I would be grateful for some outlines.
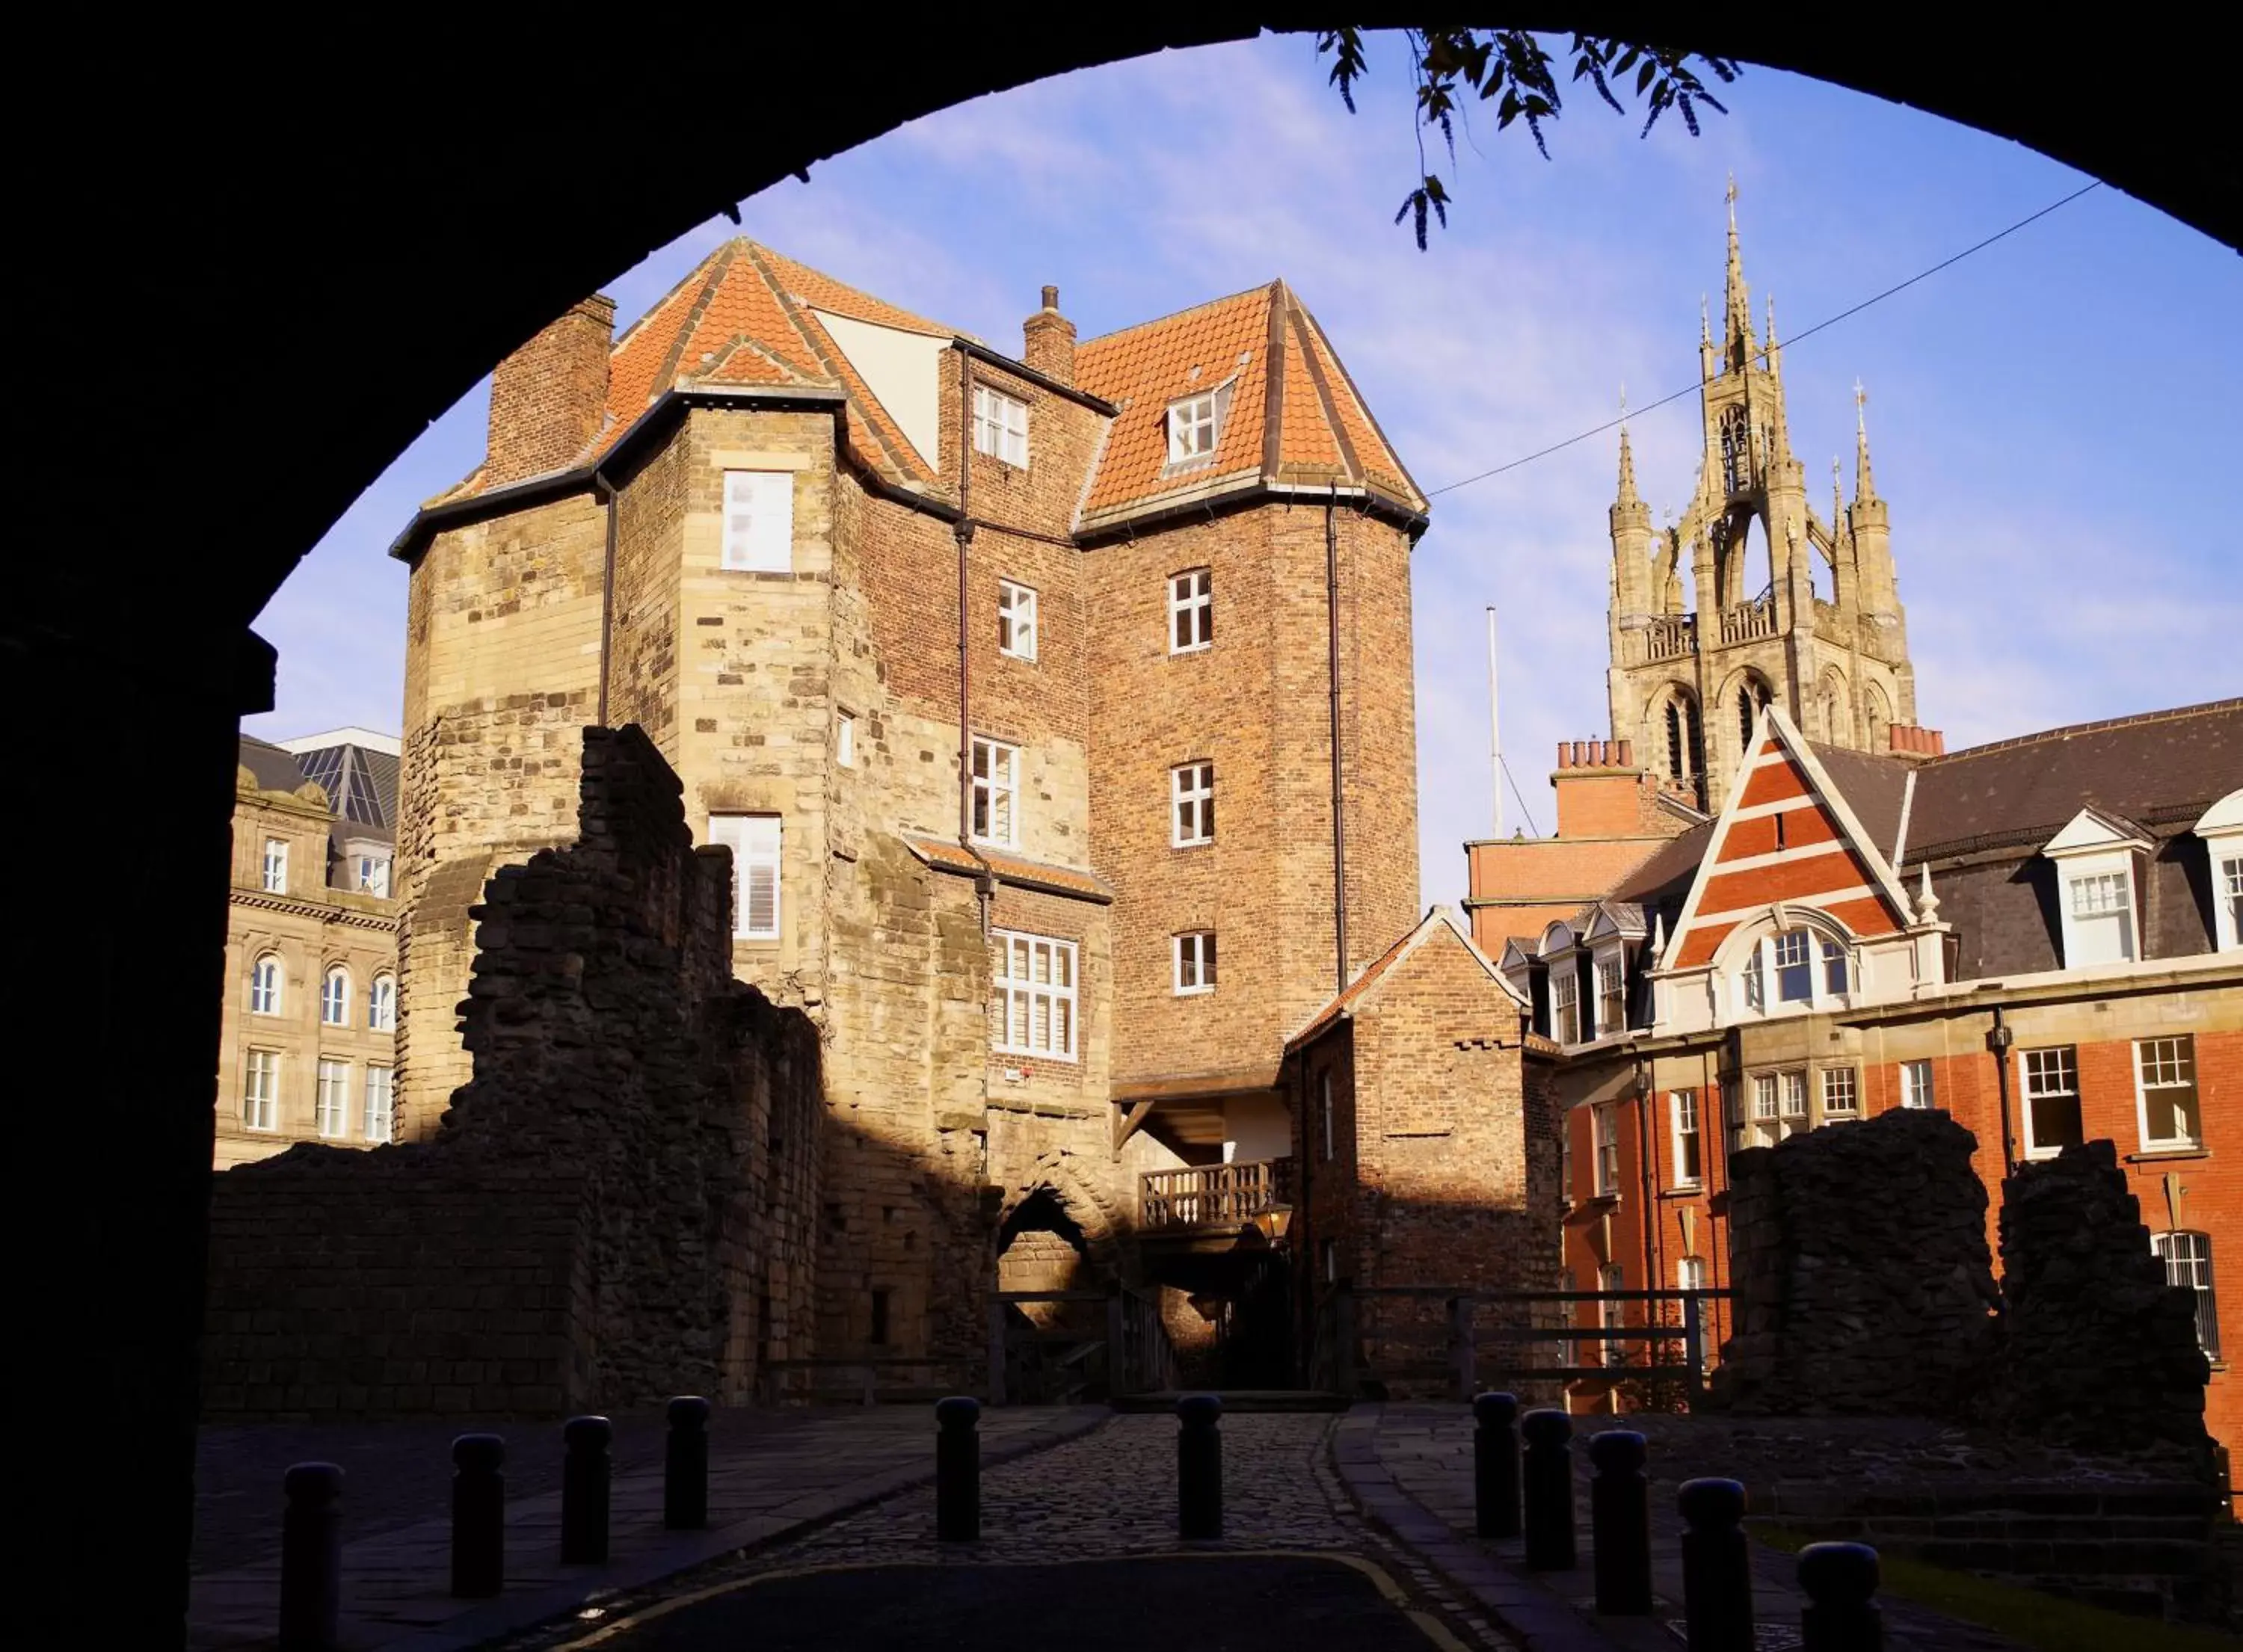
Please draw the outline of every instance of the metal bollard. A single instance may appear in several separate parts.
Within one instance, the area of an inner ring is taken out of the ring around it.
[[[705,1398],[683,1395],[670,1400],[667,1409],[668,1431],[665,1442],[663,1521],[665,1529],[689,1530],[704,1528],[708,1521],[709,1420],[712,1407]]]
[[[935,1408],[938,1433],[936,1446],[936,1534],[939,1541],[975,1541],[980,1538],[980,1466],[978,1426],[980,1402],[969,1396],[952,1396],[937,1402]]]
[[[1734,1480],[1708,1477],[1687,1481],[1679,1489],[1676,1505],[1687,1526],[1680,1539],[1684,1588],[1687,1652],[1754,1652],[1755,1633],[1749,1550],[1741,1523],[1747,1507],[1745,1487]]]
[[[1812,1543],[1799,1552],[1796,1577],[1809,1602],[1802,1610],[1802,1652],[1881,1652],[1884,1644],[1881,1610],[1871,1602],[1880,1581],[1879,1555],[1874,1548],[1856,1542]]]
[[[1527,1412],[1519,1427],[1525,1440],[1522,1468],[1525,1565],[1532,1570],[1566,1570],[1577,1564],[1569,1418],[1563,1411],[1544,1408]]]
[[[285,1473],[279,1632],[280,1652],[333,1652],[337,1643],[340,1591],[340,1494],[344,1471],[331,1462],[306,1462],[293,1466]]]
[[[455,1469],[452,1500],[451,1594],[456,1598],[486,1598],[501,1594],[503,1585],[504,1441],[493,1434],[469,1434],[456,1437],[451,1448]]]
[[[1587,1447],[1593,1470],[1590,1486],[1595,1610],[1601,1615],[1648,1615],[1654,1609],[1647,1481],[1644,1473],[1647,1447],[1643,1434],[1627,1430],[1609,1430],[1593,1435]]]
[[[589,1415],[573,1418],[563,1426],[564,1447],[560,1559],[562,1564],[604,1564],[609,1555],[611,1422],[605,1416]]]
[[[1177,1452],[1178,1476],[1178,1532],[1184,1540],[1220,1538],[1223,1527],[1221,1400],[1216,1393],[1198,1393],[1182,1396],[1175,1407],[1180,1423]]]
[[[1474,1397],[1474,1481],[1477,1534],[1483,1539],[1516,1538],[1520,1533],[1519,1449],[1515,1424],[1519,1407],[1515,1395],[1507,1392],[1489,1392]]]

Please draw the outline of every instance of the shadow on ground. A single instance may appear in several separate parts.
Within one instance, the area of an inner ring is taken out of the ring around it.
[[[899,1566],[771,1574],[663,1614],[615,1624],[569,1644],[610,1652],[717,1652],[752,1647],[758,1652],[887,1652],[908,1649],[972,1649],[973,1652],[1047,1652],[1056,1644],[1074,1652],[1135,1652],[1148,1646],[1182,1644],[1205,1652],[1423,1652],[1438,1644],[1363,1568],[1325,1557],[1209,1555],[1049,1565],[961,1567]]]

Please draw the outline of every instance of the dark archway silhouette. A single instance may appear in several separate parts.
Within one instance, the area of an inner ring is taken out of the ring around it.
[[[1226,17],[1185,29],[1145,10],[954,19],[870,44],[809,12],[697,15],[686,37],[642,20],[482,37],[459,17],[343,21],[322,38],[177,10],[125,27],[82,8],[18,43],[24,75],[68,95],[10,100],[17,289],[11,425],[16,536],[0,631],[16,718],[9,832],[21,1162],[56,1187],[20,1192],[16,1347],[39,1403],[24,1484],[38,1606],[119,1645],[178,1645],[185,1591],[198,1336],[236,719],[269,704],[273,659],[248,623],[321,532],[421,430],[547,319],[669,239],[773,183],[930,111],[1074,68],[1255,32]],[[1979,126],[2092,173],[2233,246],[2243,235],[2243,199],[2217,102],[2192,86],[2115,111],[2078,89],[2076,34],[1944,17],[1934,38],[1915,24],[1834,30],[1820,17],[1776,12],[1694,20],[1675,44],[1808,74]],[[1519,22],[1625,34],[1648,14],[1585,2]]]

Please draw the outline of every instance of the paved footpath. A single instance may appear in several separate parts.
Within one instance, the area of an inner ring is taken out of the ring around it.
[[[1662,1473],[1655,1454],[1649,1464],[1656,1617],[1649,1621],[1599,1617],[1593,1610],[1593,1545],[1590,1541],[1587,1438],[1601,1427],[1626,1427],[1626,1418],[1578,1418],[1573,1441],[1580,1564],[1569,1573],[1527,1573],[1520,1542],[1481,1541],[1475,1536],[1472,1473],[1473,1423],[1468,1408],[1461,1404],[1358,1405],[1342,1422],[1333,1445],[1338,1470],[1364,1511],[1424,1556],[1532,1652],[1602,1652],[1608,1648],[1674,1652],[1682,1616],[1678,1519],[1674,1501],[1678,1476]],[[1889,1652],[2017,1652],[2015,1642],[1985,1629],[1949,1619],[1889,1595],[1881,1597]],[[1799,1612],[1805,1601],[1796,1588],[1794,1557],[1756,1544],[1753,1546],[1756,1640],[1761,1652],[1781,1652],[1799,1645]]]
[[[1361,1521],[1330,1460],[1331,1414],[1247,1414],[1223,1418],[1224,1532],[1218,1541],[1185,1543],[1175,1535],[1175,1420],[1167,1415],[1118,1415],[1094,1432],[983,1472],[981,1541],[938,1546],[932,1486],[912,1489],[793,1541],[592,1608],[576,1618],[501,1643],[510,1652],[552,1652],[595,1645],[617,1652],[697,1652],[720,1648],[972,1646],[980,1652],[1064,1647],[1080,1652],[1171,1642],[1210,1649],[1408,1647],[1472,1652],[1516,1645],[1425,1562]]]
[[[448,1444],[460,1425],[365,1426],[346,1428],[237,1428],[205,1431],[199,1469],[198,1570],[191,1583],[188,1645],[197,1652],[272,1646],[277,1624],[281,1474],[289,1462],[325,1459],[344,1467],[343,1652],[446,1652],[480,1645],[614,1595],[754,1547],[783,1541],[932,1477],[935,1433],[930,1407],[878,1407],[816,1412],[720,1413],[712,1424],[710,1529],[694,1534],[667,1533],[660,1527],[662,1427],[658,1414],[616,1417],[610,1564],[600,1568],[559,1565],[558,1425],[500,1427],[508,1438],[507,1593],[494,1602],[462,1602],[449,1597]],[[1109,1415],[1103,1407],[1003,1407],[984,1415],[984,1461],[1014,1458],[1095,1428]]]

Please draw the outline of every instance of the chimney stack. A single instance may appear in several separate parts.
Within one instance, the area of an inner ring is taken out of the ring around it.
[[[615,310],[615,301],[603,294],[581,301],[508,356],[493,371],[484,486],[499,487],[569,467],[598,434],[605,420]]]
[[[1024,361],[1028,366],[1047,378],[1071,387],[1074,383],[1074,345],[1077,332],[1074,325],[1058,312],[1058,287],[1047,285],[1041,289],[1041,308],[1023,323]]]

